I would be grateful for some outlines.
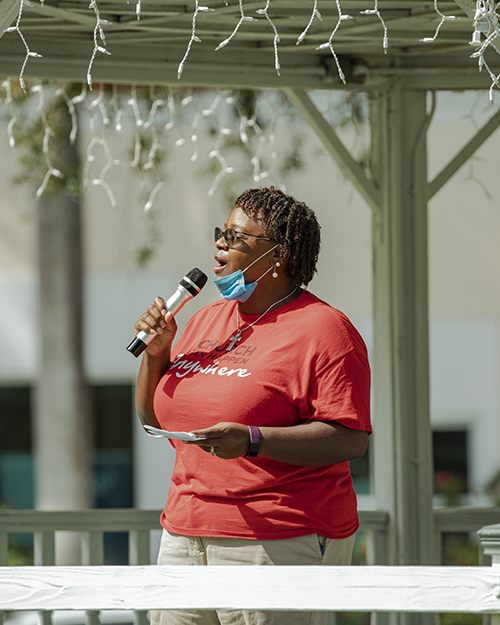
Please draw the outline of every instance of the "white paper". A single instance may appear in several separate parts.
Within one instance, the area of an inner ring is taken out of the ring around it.
[[[200,440],[204,440],[203,438],[199,438],[194,434],[186,432],[172,432],[156,428],[152,426],[147,425],[143,425],[144,430],[151,436],[158,438],[178,439],[183,440],[193,441]]]

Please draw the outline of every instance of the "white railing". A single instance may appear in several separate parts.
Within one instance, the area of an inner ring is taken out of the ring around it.
[[[135,611],[135,622],[141,625],[147,624],[147,610],[192,607],[208,609],[234,607],[267,609],[390,612],[471,612],[500,614],[500,555],[491,567],[410,567],[372,566],[386,563],[388,514],[380,511],[360,511],[360,527],[367,535],[367,566],[351,567],[308,567],[305,572],[299,567],[221,567],[171,567],[150,566],[150,535],[152,530],[159,530],[159,511],[125,509],[51,512],[0,510],[0,623],[3,610],[39,610],[46,625],[51,623],[50,610],[81,609],[86,610],[88,624],[99,623],[99,610],[131,609]],[[500,508],[444,508],[435,510],[435,544],[440,545],[442,535],[447,532],[471,532],[500,521]],[[93,567],[55,567],[55,534],[60,531],[81,532],[82,564]],[[22,533],[34,534],[34,567],[7,567],[9,534]],[[104,532],[127,532],[129,537],[129,567],[104,566]],[[253,592],[244,591],[250,585]]]
[[[104,565],[104,532],[127,532],[129,537],[129,564],[133,565],[150,564],[150,531],[161,529],[159,522],[160,512],[155,510],[119,509],[103,509],[101,510],[64,511],[0,510],[0,566],[6,566],[8,562],[8,543],[10,534],[29,533],[34,534],[34,565],[39,566],[50,566],[55,564],[55,533],[61,531],[79,532],[81,536],[82,565]]]
[[[4,610],[72,610],[225,609],[254,609],[300,611],[439,612],[492,613],[500,615],[500,565],[488,567],[454,567],[354,566],[350,567],[312,566],[225,566],[209,567],[148,565],[144,566],[55,567],[0,567],[0,608]]]

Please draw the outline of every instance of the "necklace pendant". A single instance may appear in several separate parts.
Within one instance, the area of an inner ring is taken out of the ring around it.
[[[227,353],[233,349],[236,342],[241,341],[241,335],[242,333],[240,329],[238,329],[235,335],[230,338],[228,348],[226,349]]]

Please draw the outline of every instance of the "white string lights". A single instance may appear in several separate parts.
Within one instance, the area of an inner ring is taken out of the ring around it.
[[[338,14],[338,20],[327,42],[323,43],[315,49],[318,50],[329,49],[335,61],[339,78],[346,85],[346,79],[338,58],[333,46],[333,40],[342,23],[354,19],[354,16],[345,14],[342,11],[340,0],[335,0]],[[388,29],[378,7],[378,0],[375,0],[373,9],[368,9],[360,12],[361,15],[376,16],[379,20],[383,28],[383,34],[382,45],[384,53],[387,54],[388,48]],[[318,5],[317,0],[314,0],[313,10],[309,21],[306,27],[297,40],[296,45],[299,45],[305,38],[315,18],[324,21],[318,9]]]
[[[455,16],[446,16],[439,10],[438,5],[438,0],[434,0],[434,9],[437,14],[441,19],[436,29],[433,37],[420,39],[420,41],[425,42],[434,42],[436,39],[445,21],[453,21],[459,18]]]
[[[327,42],[322,44],[315,49],[320,50],[324,49],[329,48],[334,59],[336,64],[339,77],[344,84],[346,84],[346,79],[341,67],[337,56],[332,45],[332,41],[335,35],[340,27],[342,22],[353,19],[353,17],[349,15],[342,13],[341,5],[340,0],[336,0],[337,9],[338,13],[338,19],[337,23],[330,36]]]
[[[78,104],[86,104],[91,138],[87,150],[84,171],[84,183],[103,188],[113,206],[118,203],[108,180],[112,169],[122,164],[110,151],[108,135],[113,125],[116,132],[122,132],[124,123],[133,128],[133,157],[129,164],[139,177],[141,187],[148,197],[143,210],[150,211],[165,184],[157,164],[161,161],[161,146],[166,141],[176,149],[191,141],[191,163],[198,162],[201,152],[199,130],[211,122],[217,137],[207,154],[218,169],[208,194],[213,195],[224,177],[234,173],[236,167],[223,152],[224,144],[237,138],[244,147],[252,145],[253,153],[250,158],[254,182],[258,183],[269,175],[264,155],[271,142],[270,137],[263,133],[255,117],[241,115],[238,130],[231,128],[220,114],[225,105],[231,104],[231,96],[218,95],[208,107],[198,107],[198,101],[191,95],[184,95],[180,102],[171,89],[161,91],[160,95],[151,87],[147,98],[149,109],[141,110],[136,86],[131,88],[127,97],[114,85],[111,97],[102,88],[93,100],[84,88],[77,98],[70,98],[63,88],[57,93],[65,102],[72,120],[71,142],[75,140],[79,125],[74,107]],[[497,0],[476,0],[473,35],[471,43],[476,49],[471,56],[478,59],[479,70],[486,69],[491,79],[490,96],[492,101],[495,86],[500,88],[500,75],[495,75],[484,57],[488,49],[500,50],[500,18]],[[238,0],[238,13],[233,30],[214,50],[220,50],[230,44],[246,22],[253,23],[266,21],[272,30],[275,71],[280,75],[279,43],[278,20],[273,21],[271,0],[262,0],[261,8],[256,9],[255,4]],[[97,0],[90,0],[89,9],[94,13],[93,48],[87,71],[86,82],[91,91],[93,86],[92,75],[93,64],[98,54],[109,54],[104,29],[110,23],[101,17]],[[340,30],[348,36],[349,29],[347,23],[360,17],[344,13],[341,0],[334,0],[338,16],[327,41],[318,46],[317,50],[329,50],[335,62],[340,80],[346,85],[346,77],[342,69],[334,44]],[[43,193],[51,177],[61,174],[50,162],[48,146],[51,138],[51,131],[44,113],[44,90],[40,87],[31,90],[39,96],[39,113],[44,126],[43,153],[47,169],[46,175],[37,193]],[[208,6],[200,6],[199,0],[194,0],[190,39],[176,74],[181,78],[193,45],[202,42],[197,31],[199,14],[215,11]],[[31,50],[21,30],[23,11],[29,0],[20,0],[20,8],[15,24],[4,32],[19,35],[26,50],[19,77],[20,86],[25,91],[24,71],[30,58],[42,56]],[[387,55],[389,40],[388,27],[379,8],[379,0],[373,0],[372,8],[360,11],[359,15],[378,19],[383,30],[382,49]],[[6,95],[4,102],[10,109],[10,120],[7,130],[10,146],[15,147],[14,130],[19,121],[13,104],[10,81],[3,84]],[[307,23],[297,39],[296,46],[306,41],[316,20],[323,22],[318,0],[310,0],[312,5]],[[445,22],[459,19],[441,11],[437,0],[433,0],[434,10],[439,21],[433,36],[419,40],[430,44],[436,40]],[[136,0],[136,18],[141,19],[141,0]],[[100,158],[105,160],[98,172],[91,176]],[[186,123],[189,111],[192,116],[190,122]]]
[[[101,147],[105,157],[105,162],[98,175],[90,181],[93,186],[100,186],[106,193],[112,206],[115,207],[118,205],[114,194],[110,185],[106,179],[106,176],[113,166],[121,164],[119,159],[114,159],[108,142],[107,131],[110,125],[110,118],[104,102],[105,90],[101,88],[97,97],[92,100],[88,105],[88,110],[90,114],[89,125],[91,140],[86,151],[86,160],[82,175],[84,188],[88,188],[89,184],[91,166],[96,160],[96,156],[95,151],[96,147]],[[100,126],[100,134],[98,131],[98,126]]]
[[[375,0],[374,7],[373,9],[367,10],[361,12],[362,15],[374,15],[378,18],[382,25],[384,34],[383,35],[383,50],[386,55],[388,51],[388,29],[378,7],[378,0]]]
[[[498,14],[496,10],[499,3],[495,0],[476,0],[476,16],[474,20],[475,31],[472,44],[481,47],[473,56],[479,59],[480,69],[487,66],[484,61],[484,52],[498,36]],[[265,7],[256,9],[254,3],[247,2],[254,14],[250,14],[250,9],[245,10],[245,0],[238,0],[239,17],[230,35],[218,44],[215,50],[220,50],[230,44],[236,36],[244,22],[258,22],[265,19],[271,27],[273,36],[274,63],[277,74],[281,74],[279,51],[280,35],[276,24],[270,14],[271,0],[261,0]],[[89,9],[94,12],[95,24],[93,31],[93,48],[87,70],[87,85],[92,89],[92,71],[95,60],[98,54],[110,55],[106,42],[104,27],[110,23],[101,17],[97,0],[90,0]],[[329,50],[335,61],[339,77],[345,83],[346,79],[334,47],[334,40],[342,24],[354,19],[356,16],[344,13],[340,0],[335,0],[338,17],[335,25],[327,41],[318,46],[317,50]],[[201,13],[212,12],[217,9],[200,5],[199,0],[194,0],[194,9],[191,22],[191,32],[184,55],[178,66],[177,77],[181,78],[194,43],[202,43],[197,31],[197,19]],[[15,25],[5,30],[6,33],[16,32],[21,39],[26,50],[26,55],[21,68],[19,77],[21,86],[24,90],[24,81],[23,76],[29,57],[40,57],[41,55],[30,50],[28,43],[21,30],[21,22],[24,7],[29,5],[29,0],[20,0],[20,8]],[[382,49],[387,55],[389,40],[388,27],[379,8],[379,0],[374,0],[374,6],[358,13],[363,16],[376,17],[380,22],[383,30]],[[439,9],[438,0],[433,0],[434,10],[439,19],[434,35],[419,40],[427,43],[436,41],[444,22],[459,19],[455,16],[446,15]],[[306,38],[315,20],[324,21],[318,7],[318,0],[313,0],[312,10],[307,23],[297,39],[296,45],[301,44]],[[135,16],[140,22],[142,9],[142,0],[136,0]],[[480,33],[485,33],[486,41],[481,45]],[[492,76],[493,85],[498,86],[498,77]],[[45,0],[39,0],[42,6]],[[226,8],[230,5],[225,0]]]
[[[278,43],[280,42],[280,38],[276,27],[269,15],[268,12],[271,0],[267,0],[265,8],[257,10],[257,14],[264,15],[267,20],[271,26],[273,30],[274,34],[273,42],[275,59],[275,68],[279,77],[280,74],[280,64],[278,50]]]
[[[88,67],[87,74],[87,83],[90,89],[92,89],[92,69],[95,58],[98,52],[104,54],[108,55],[112,54],[106,49],[106,41],[104,32],[102,26],[108,24],[108,21],[101,19],[99,9],[96,0],[91,0],[89,7],[95,12],[96,22],[93,35],[94,47]],[[100,39],[103,45],[99,45],[98,39]]]
[[[473,24],[474,24],[474,31],[470,45],[478,49],[471,56],[471,58],[478,58],[478,63],[479,71],[486,69],[492,81],[489,93],[490,102],[493,102],[493,92],[495,87],[500,88],[500,75],[495,75],[484,58],[485,52],[489,49],[493,49],[500,54],[500,14],[498,13],[499,3],[492,0],[477,0]],[[483,35],[484,41],[480,40]]]
[[[117,176],[123,176],[124,168],[134,172],[143,196],[143,209],[147,214],[155,205],[167,185],[165,155],[180,149],[191,151],[187,158],[193,166],[198,162],[203,170],[211,161],[212,181],[207,193],[211,198],[218,190],[224,178],[245,171],[256,184],[272,176],[270,168],[276,157],[272,121],[278,114],[279,105],[271,113],[269,99],[274,96],[264,94],[257,98],[253,115],[247,116],[232,93],[183,90],[155,87],[143,88],[138,86],[105,88],[101,85],[91,92],[84,84],[79,94],[71,98],[64,84],[58,88],[36,85],[26,89],[26,110],[33,117],[33,106],[28,103],[31,96],[37,98],[36,115],[42,125],[45,173],[37,191],[37,198],[44,193],[51,178],[64,176],[52,163],[49,148],[54,132],[50,125],[48,111],[51,104],[59,98],[67,109],[70,119],[68,140],[74,144],[79,133],[81,142],[88,131],[87,145],[83,148],[82,181],[84,188],[97,187],[103,190],[110,205],[117,208],[120,201],[116,191]],[[17,124],[24,126],[17,113],[10,79],[2,84],[4,96],[0,103],[11,119],[7,131],[10,147],[16,148],[13,127]],[[128,149],[123,149],[123,140],[117,140],[117,136],[126,136]],[[266,130],[259,120],[262,116],[267,120]],[[280,176],[275,175],[275,185],[279,185]],[[31,132],[26,124],[24,134]]]
[[[254,18],[245,14],[243,4],[243,0],[239,0],[240,18],[236,26],[230,36],[224,40],[217,46],[215,50],[217,51],[221,49],[227,45],[234,37],[238,31],[240,27],[244,21],[254,21]],[[267,12],[267,5],[265,10],[263,10]]]
[[[14,148],[16,144],[13,131],[14,127],[18,122],[16,110],[15,109],[13,100],[10,80],[5,80],[2,84],[2,86],[5,90],[6,94],[5,103],[9,110],[10,118],[7,128],[7,134],[9,141],[10,148]]]
[[[318,0],[314,0],[314,4],[311,16],[309,21],[302,33],[299,36],[297,40],[296,45],[300,44],[306,36],[315,18],[320,19],[318,20],[323,21],[322,17],[318,9]]]
[[[25,38],[21,31],[20,27],[21,19],[23,14],[23,10],[27,0],[20,0],[20,6],[19,11],[15,25],[4,30],[5,33],[13,32],[17,32],[26,50],[26,56],[23,63],[20,71],[19,80],[20,85],[24,92],[25,89],[24,72],[28,61],[30,57],[41,58],[42,55],[35,52],[31,51]]]
[[[178,67],[177,76],[179,80],[182,75],[184,68],[186,62],[194,42],[201,43],[201,39],[196,35],[196,25],[198,14],[201,12],[206,12],[215,10],[205,6],[199,6],[199,1],[195,0],[195,10],[193,14],[192,23],[192,33],[185,54]]]
[[[43,87],[41,85],[37,85],[32,88],[33,92],[38,94],[39,98],[39,102],[37,110],[40,115],[40,118],[43,124],[44,130],[43,146],[42,150],[47,169],[46,175],[36,193],[36,197],[39,198],[44,192],[51,177],[62,178],[64,177],[61,171],[53,166],[50,156],[49,143],[50,139],[53,135],[53,131],[48,122],[45,109],[45,96]]]

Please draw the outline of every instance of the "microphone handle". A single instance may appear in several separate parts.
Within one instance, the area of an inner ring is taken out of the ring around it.
[[[180,284],[179,284],[176,291],[166,302],[166,309],[174,315],[183,307],[186,302],[194,297],[191,293]],[[148,333],[144,331],[140,331],[127,347],[127,350],[136,357],[140,356],[150,343],[155,339],[157,335]]]

